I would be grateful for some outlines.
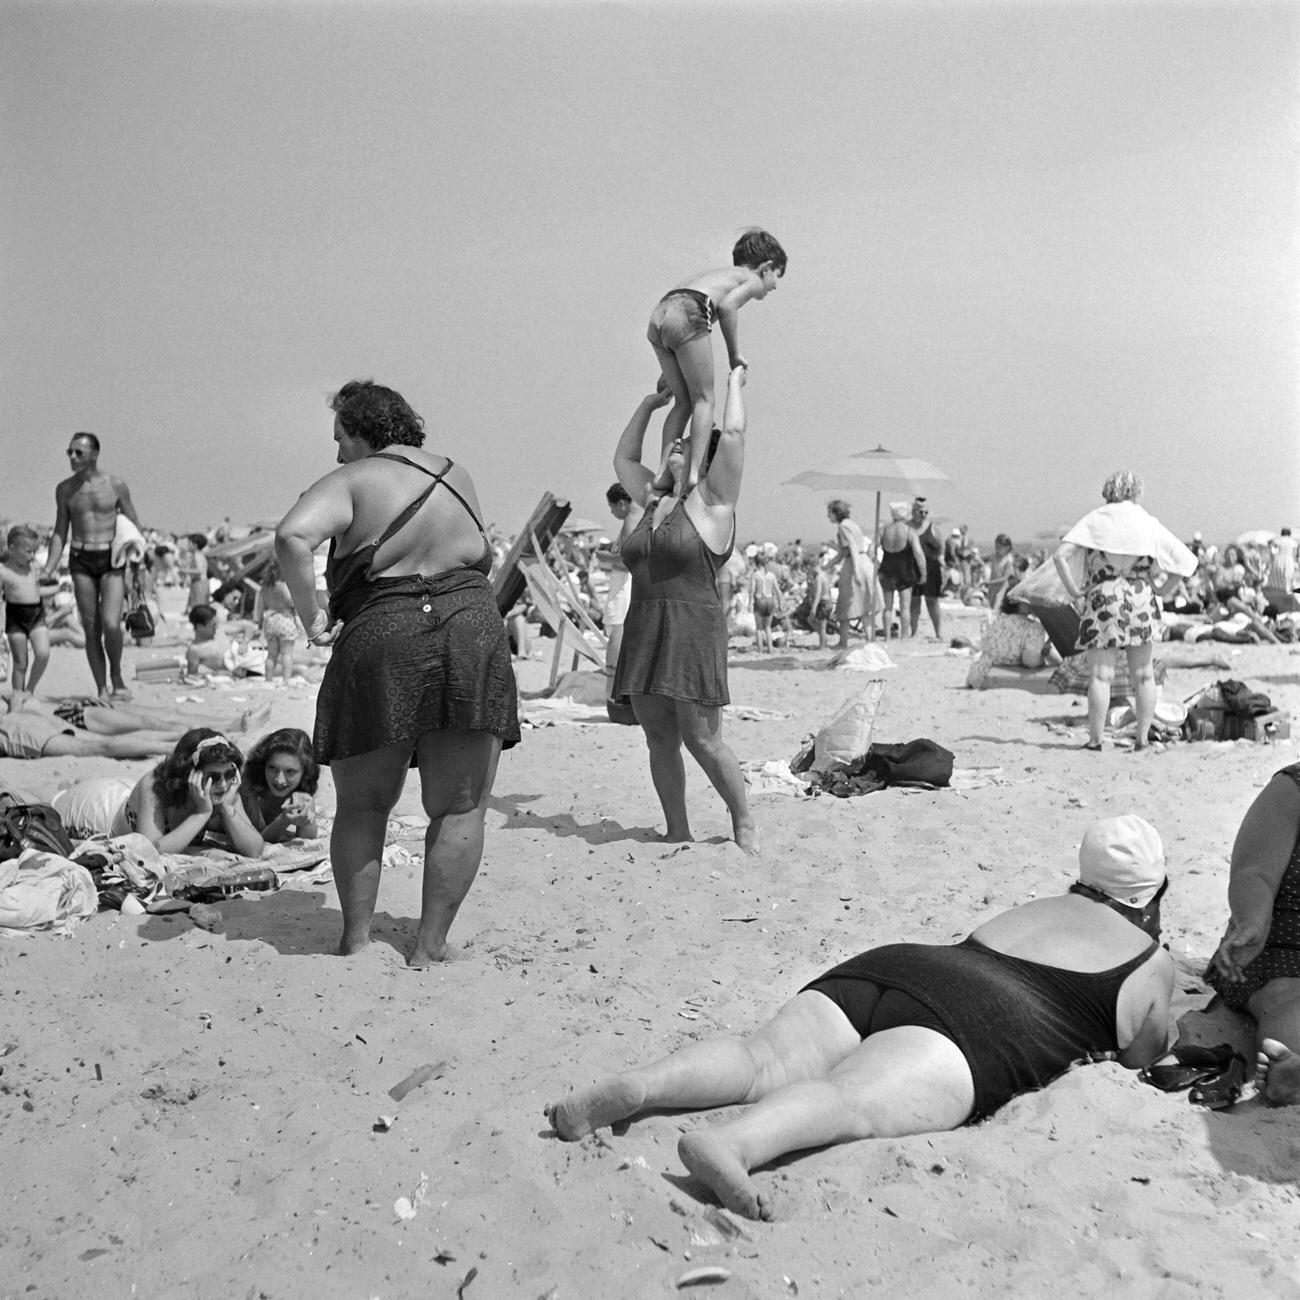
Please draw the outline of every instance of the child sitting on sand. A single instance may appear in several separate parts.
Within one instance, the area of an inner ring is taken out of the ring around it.
[[[320,769],[314,756],[311,739],[299,728],[286,728],[272,732],[257,742],[247,755],[241,787],[241,798],[250,821],[266,843],[278,843],[298,837],[313,838],[317,835],[316,812],[313,797],[318,785]]]
[[[739,308],[752,299],[761,299],[771,292],[786,270],[788,256],[770,233],[755,227],[745,232],[733,247],[733,266],[703,272],[684,281],[659,300],[646,332],[676,402],[664,423],[661,460],[654,487],[666,491],[670,485],[667,468],[669,451],[690,425],[690,452],[686,483],[687,491],[697,483],[714,424],[714,370],[710,329],[716,316],[729,357],[728,370],[748,366],[738,347],[736,319]]]
[[[28,525],[16,525],[7,532],[7,552],[0,566],[0,585],[5,605],[5,633],[12,656],[11,695],[10,708],[17,712],[32,695],[49,661],[50,641],[34,558],[39,541],[37,531]]]
[[[141,832],[163,853],[196,852],[205,847],[219,847],[249,858],[260,858],[265,847],[261,834],[252,826],[240,797],[240,774],[245,762],[239,749],[222,734],[208,727],[197,727],[183,734],[170,754],[138,781],[114,820],[112,835]]]

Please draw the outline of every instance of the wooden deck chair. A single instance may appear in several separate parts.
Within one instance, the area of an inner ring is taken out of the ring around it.
[[[573,579],[565,581],[555,575],[541,556],[534,537],[535,558],[519,558],[517,565],[538,611],[555,632],[556,645],[552,659],[550,685],[553,689],[559,678],[566,654],[572,657],[568,671],[575,670],[582,658],[604,671],[606,638],[591,620],[571,584]]]

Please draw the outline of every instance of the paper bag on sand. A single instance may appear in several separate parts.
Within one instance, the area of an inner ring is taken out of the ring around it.
[[[880,679],[871,679],[858,694],[847,699],[830,722],[817,733],[814,743],[814,754],[811,770],[821,772],[838,763],[846,764],[866,752],[870,744],[875,721],[885,689],[885,682]]]

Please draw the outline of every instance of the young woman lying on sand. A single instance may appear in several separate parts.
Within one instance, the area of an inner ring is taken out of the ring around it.
[[[947,1130],[991,1114],[1017,1094],[1042,1087],[1083,1057],[1106,1055],[1135,1070],[1165,1054],[1173,1038],[1169,1011],[1174,969],[1170,954],[1158,946],[1159,903],[1166,884],[1163,848],[1154,827],[1134,815],[1096,823],[1080,845],[1080,880],[1063,896],[1035,900],[992,917],[958,945],[894,944],[855,956],[812,981],[756,1032],[745,1038],[719,1038],[689,1045],[650,1065],[602,1079],[545,1108],[558,1136],[573,1141],[597,1129],[650,1111],[752,1104],[740,1117],[682,1136],[678,1149],[681,1160],[729,1209],[752,1218],[773,1218],[771,1202],[749,1177],[752,1169],[793,1151],[861,1139]]]
[[[261,835],[265,843],[279,843],[296,837],[313,838],[317,835],[316,814],[313,796],[317,790],[320,768],[314,757],[311,740],[304,731],[296,728],[285,728],[270,733],[257,742],[249,752],[244,767],[240,793],[244,808],[252,825]]]
[[[142,833],[163,853],[195,851],[208,846],[228,849],[244,857],[259,858],[265,846],[261,835],[251,824],[240,797],[240,774],[245,762],[240,751],[228,738],[210,728],[198,727],[183,734],[171,754],[137,782],[114,822],[112,834]]]

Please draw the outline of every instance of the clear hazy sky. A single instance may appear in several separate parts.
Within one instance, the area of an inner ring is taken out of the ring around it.
[[[371,376],[402,391],[427,419],[430,446],[469,466],[489,520],[513,532],[545,488],[572,499],[576,513],[602,520],[615,437],[657,372],[644,328],[656,298],[693,271],[724,264],[743,226],[771,228],[791,256],[785,283],[739,316],[751,418],[741,537],[824,537],[824,497],[781,481],[879,444],[935,462],[953,481],[930,495],[940,516],[1025,539],[1097,505],[1106,473],[1131,466],[1148,480],[1146,504],[1176,531],[1223,537],[1250,526],[1300,525],[1297,376],[1297,61],[1300,9],[1295,3],[962,3],[523,3],[8,3],[0,4],[0,381],[0,517],[50,520],[69,433],[86,428],[104,440],[104,467],[127,477],[144,520],[172,529],[277,516],[334,461],[327,395],[350,377]]]

